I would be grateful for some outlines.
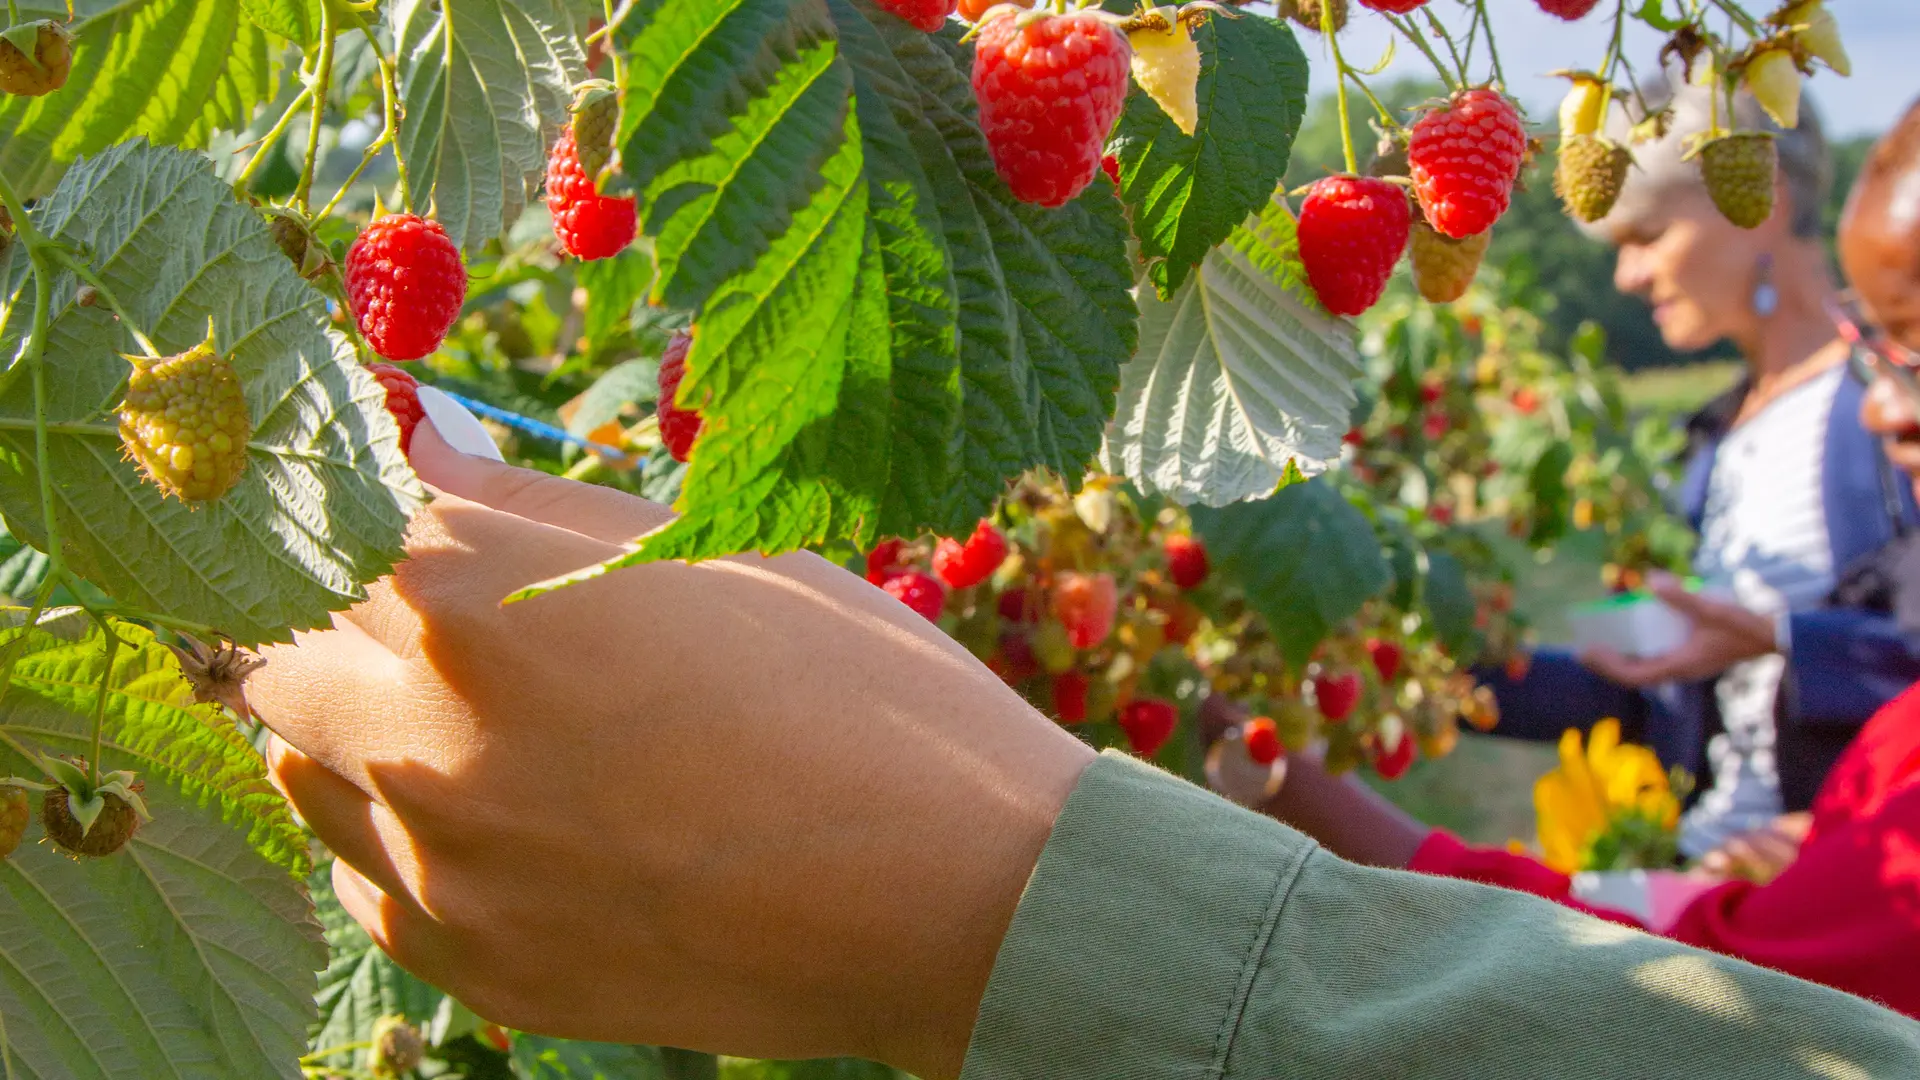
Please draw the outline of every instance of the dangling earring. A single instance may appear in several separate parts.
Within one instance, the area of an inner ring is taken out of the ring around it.
[[[1772,317],[1779,307],[1780,297],[1778,289],[1773,280],[1773,256],[1769,253],[1762,253],[1757,263],[1757,281],[1752,293],[1751,302],[1754,312],[1763,319]]]

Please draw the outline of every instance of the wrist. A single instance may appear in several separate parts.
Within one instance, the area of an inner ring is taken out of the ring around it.
[[[899,935],[886,965],[896,982],[874,988],[864,1012],[872,1021],[870,1055],[929,1080],[959,1076],[993,968],[1024,892],[1055,825],[1084,772],[1098,757],[1089,747],[1021,706],[1037,723],[1016,725],[1022,737],[971,747],[972,761],[958,762],[978,782],[941,784],[940,805],[915,843],[919,858],[906,860],[918,885],[897,908]]]

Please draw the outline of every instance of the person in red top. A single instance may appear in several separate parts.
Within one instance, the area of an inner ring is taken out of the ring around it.
[[[1572,879],[1523,854],[1471,847],[1442,831],[1427,829],[1354,780],[1331,778],[1309,754],[1291,759],[1285,785],[1261,808],[1307,833],[1344,858],[1511,888],[1868,998],[1920,1019],[1920,686],[1889,703],[1862,731],[1830,773],[1809,816],[1787,819],[1704,862],[1708,869],[1737,870],[1753,875],[1707,882],[1663,925],[1576,899]],[[1889,363],[1920,358],[1920,103],[1916,103],[1869,160],[1842,223],[1841,251],[1846,270],[1870,316],[1892,340],[1882,347]],[[1888,440],[1890,459],[1920,479],[1920,424],[1908,399],[1888,378],[1880,378],[1867,398],[1862,422]],[[1920,594],[1920,543],[1891,569],[1908,602]],[[1218,698],[1207,709],[1215,730],[1237,721]]]

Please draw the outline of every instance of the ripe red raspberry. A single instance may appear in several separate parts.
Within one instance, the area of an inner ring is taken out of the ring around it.
[[[1150,757],[1165,745],[1177,726],[1179,715],[1174,705],[1162,699],[1143,697],[1128,702],[1120,711],[1118,721],[1126,736],[1133,753],[1141,757]]]
[[[964,543],[947,537],[940,540],[933,557],[932,563],[935,574],[951,588],[962,589],[978,585],[992,576],[1007,556],[1008,546],[1005,536],[989,520],[981,520],[972,535]]]
[[[959,0],[877,0],[879,6],[919,29],[929,33],[938,32],[955,10]]]
[[[1382,740],[1375,740],[1370,757],[1373,768],[1382,779],[1389,781],[1398,780],[1407,774],[1416,756],[1415,738],[1401,730],[1397,732],[1398,737],[1391,747],[1385,746]]]
[[[345,265],[345,287],[359,328],[375,352],[388,360],[413,360],[427,356],[438,348],[460,312],[466,293],[467,277],[460,253],[439,224],[411,214],[390,214],[370,224],[351,245]]]
[[[1599,0],[1536,0],[1537,5],[1545,12],[1567,21],[1577,20],[1585,16],[1597,6]]]
[[[1035,599],[1034,594],[1024,587],[1017,587],[1000,594],[996,602],[997,612],[1002,619],[1015,623],[1030,623],[1039,620],[1043,609]]]
[[[889,578],[880,587],[929,621],[937,621],[945,606],[946,589],[935,577],[919,571],[908,571]]]
[[[1371,638],[1366,641],[1365,646],[1382,681],[1392,683],[1400,672],[1405,653],[1401,646],[1397,643],[1376,638]]]
[[[416,379],[404,370],[392,364],[378,363],[367,367],[386,392],[385,406],[399,427],[403,452],[410,454],[411,441],[415,430],[425,415],[418,396],[419,385]]]
[[[906,542],[898,538],[888,538],[879,542],[866,558],[866,579],[874,585],[881,585],[889,578],[906,567],[901,557]]]
[[[1387,12],[1395,14],[1406,14],[1426,4],[1429,0],[1358,0],[1362,5],[1373,10]]]
[[[1246,722],[1241,729],[1242,739],[1249,758],[1258,764],[1270,765],[1284,755],[1284,750],[1275,721],[1266,717],[1256,717]]]
[[[1094,11],[1062,16],[1002,16],[986,22],[977,39],[972,84],[979,104],[980,124],[998,171],[1019,200],[1051,208],[1063,205],[1082,192],[1101,171],[1104,144],[1124,105],[1129,86],[1131,50],[1126,37]]]
[[[569,253],[583,260],[607,259],[625,249],[633,240],[636,233],[636,200],[632,198],[613,198],[600,194],[580,163],[573,131],[569,128],[564,131],[551,152],[546,177],[546,200],[556,235]]]
[[[1090,683],[1087,676],[1077,671],[1069,671],[1054,677],[1052,685],[1052,698],[1055,718],[1061,723],[1070,725],[1084,722],[1087,717],[1088,707],[1087,702]]]
[[[1006,631],[1000,637],[997,648],[986,665],[1008,685],[1015,686],[1041,673],[1041,666],[1033,651],[1030,638],[1024,633],[1017,631]]]
[[[1167,535],[1163,542],[1163,551],[1167,560],[1169,577],[1178,588],[1185,590],[1190,590],[1199,586],[1208,577],[1210,566],[1207,552],[1200,539],[1184,534]]]
[[[693,447],[702,427],[702,419],[698,409],[684,408],[677,403],[676,396],[685,373],[685,363],[693,341],[690,333],[682,332],[674,336],[662,356],[658,373],[660,394],[657,404],[656,413],[662,442],[674,460],[684,463],[688,461]]]
[[[1377,303],[1408,241],[1412,216],[1404,191],[1385,180],[1347,175],[1326,177],[1313,184],[1303,204],[1298,223],[1300,253],[1310,283],[1323,305],[1335,315],[1357,316]]]
[[[1360,678],[1356,673],[1346,672],[1338,675],[1324,675],[1312,680],[1315,699],[1322,714],[1327,720],[1337,723],[1345,721],[1351,716],[1358,704],[1362,686]]]
[[[1113,630],[1118,607],[1117,586],[1110,574],[1085,574],[1069,572],[1058,575],[1052,597],[1052,612],[1066,630],[1069,643],[1076,650],[1093,649],[1102,643]]]
[[[1423,411],[1423,433],[1429,442],[1438,442],[1452,429],[1452,420],[1443,408],[1431,407]]]
[[[1527,136],[1519,114],[1509,100],[1491,89],[1474,89],[1455,94],[1448,107],[1428,112],[1413,125],[1408,144],[1409,171],[1420,203],[1429,223],[1438,231],[1457,240],[1486,231],[1506,212],[1527,151]]]

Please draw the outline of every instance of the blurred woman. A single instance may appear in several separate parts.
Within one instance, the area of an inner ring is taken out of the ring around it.
[[[1528,857],[1501,850],[1471,848],[1442,831],[1427,829],[1354,780],[1332,778],[1307,754],[1289,760],[1286,783],[1262,808],[1351,860],[1498,885],[1546,897],[1617,922],[1642,925],[1669,937],[1842,989],[1920,1018],[1920,686],[1881,709],[1844,753],[1814,800],[1812,814],[1794,829],[1776,828],[1735,841],[1718,865],[1765,877],[1663,882],[1667,892],[1692,894],[1676,911],[1652,918],[1594,906],[1579,899],[1574,880]],[[1920,363],[1920,106],[1918,102],[1873,154],[1854,193],[1841,233],[1842,260],[1870,316],[1886,333],[1885,362]],[[1906,474],[1902,486],[1920,481],[1920,424],[1912,401],[1885,378],[1877,380],[1863,421],[1873,434],[1889,438]],[[1904,598],[1920,596],[1920,560],[1904,553],[1888,567]],[[1213,699],[1202,715],[1216,733],[1239,721],[1224,699]],[[1902,620],[1920,634],[1920,620]]]
[[[1727,341],[1739,349],[1747,369],[1737,385],[1690,421],[1691,448],[1679,501],[1701,538],[1693,563],[1706,588],[1692,595],[1670,580],[1656,583],[1654,591],[1693,620],[1696,629],[1684,645],[1664,656],[1636,659],[1602,648],[1580,656],[1544,650],[1523,681],[1494,680],[1504,714],[1500,734],[1545,740],[1611,715],[1702,783],[1683,824],[1682,851],[1696,858],[1790,810],[1804,810],[1840,751],[1868,717],[1920,676],[1920,664],[1886,613],[1833,603],[1833,592],[1849,568],[1879,552],[1916,520],[1913,496],[1859,420],[1863,387],[1849,376],[1850,346],[1837,335],[1829,310],[1835,294],[1819,233],[1832,171],[1816,115],[1804,108],[1799,129],[1780,132],[1747,97],[1737,101],[1735,127],[1775,131],[1780,163],[1775,212],[1759,229],[1740,229],[1719,214],[1685,148],[1710,122],[1707,91],[1688,85],[1673,98],[1669,134],[1634,148],[1637,165],[1615,210],[1593,230],[1618,247],[1616,287],[1647,300],[1666,343],[1683,352]]]

